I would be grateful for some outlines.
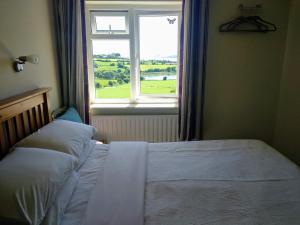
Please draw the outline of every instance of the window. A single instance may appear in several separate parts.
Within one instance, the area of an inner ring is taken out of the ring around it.
[[[117,34],[128,33],[128,12],[105,12],[101,11],[99,12],[93,12],[91,13],[93,17],[92,26],[92,30],[93,34]]]
[[[146,95],[146,94],[159,95],[176,95],[177,79],[177,68],[178,36],[178,16],[170,15],[146,15],[144,16],[139,16],[139,33],[140,59],[139,63],[140,79],[140,93]]]
[[[173,5],[169,3],[165,5],[155,4],[148,5],[144,3],[141,5],[132,4],[120,5],[100,5],[88,6],[88,23],[91,25],[87,27],[89,66],[89,71],[91,95],[93,102],[118,103],[145,103],[149,102],[158,103],[176,101],[177,95],[177,84],[179,40],[180,12],[180,5],[177,3]]]
[[[124,98],[129,99],[130,97],[130,61],[129,40],[92,40],[93,52],[93,65],[94,71],[95,93],[97,99],[120,99]]]

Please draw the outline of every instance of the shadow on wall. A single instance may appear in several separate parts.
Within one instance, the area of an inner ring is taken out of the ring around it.
[[[12,64],[13,61],[16,57],[15,58],[13,54],[2,41],[0,41],[0,67],[2,68],[9,69],[11,68],[4,68],[7,67]]]

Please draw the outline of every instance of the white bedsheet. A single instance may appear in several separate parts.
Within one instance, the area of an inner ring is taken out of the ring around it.
[[[104,170],[91,194],[89,202],[87,207],[84,224],[89,225],[101,224],[106,225],[144,225],[144,207],[146,174],[148,145],[146,142],[112,142],[110,145],[109,154],[106,160]]]
[[[187,224],[202,225],[300,225],[300,175],[299,168],[263,142],[257,141],[229,140],[227,141],[209,141],[184,143],[154,144],[150,145],[148,168],[148,180],[146,194],[146,201],[145,217],[146,225],[183,225]]]
[[[257,225],[299,225],[300,217],[300,173],[299,168],[263,142],[251,140],[227,140],[225,141],[213,141],[173,143],[149,144],[148,165],[145,205],[145,225],[151,225]],[[96,150],[91,154],[86,163],[80,170],[81,177],[79,181],[79,185],[75,192],[63,221],[62,225],[81,225],[85,213],[88,197],[95,184],[97,177],[103,170],[103,164],[107,156],[108,145],[98,145]]]
[[[65,212],[65,214],[62,220],[62,225],[81,225],[83,221],[89,197],[92,191],[96,184],[98,176],[102,174],[104,167],[104,163],[106,158],[107,158],[109,146],[105,145],[97,144],[96,148],[91,153],[84,164],[79,170],[79,179],[78,184],[73,194],[73,196]]]

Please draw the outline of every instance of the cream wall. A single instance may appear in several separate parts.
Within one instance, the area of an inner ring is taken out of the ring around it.
[[[277,149],[300,165],[300,12],[300,0],[293,0],[291,4],[290,16],[288,32],[287,45],[285,55],[285,60],[282,79],[281,80],[280,95],[278,107],[278,111],[274,139],[274,145]]]
[[[299,131],[299,87],[299,76],[296,76],[299,59],[299,45],[296,40],[299,36],[299,28],[297,33],[295,28],[299,22],[299,15],[295,15],[297,9],[299,12],[299,0],[294,0],[290,18],[290,27],[283,78],[281,83],[280,102],[278,106],[278,114],[276,120],[276,113],[281,74],[283,70],[284,53],[290,1],[284,0],[271,1],[267,0],[254,1],[263,3],[262,17],[275,23],[279,27],[279,32],[264,34],[222,34],[218,32],[218,25],[240,14],[237,9],[238,4],[252,2],[245,0],[211,0],[210,16],[207,77],[206,86],[204,135],[206,139],[235,138],[259,138],[271,144],[276,123],[276,129],[274,141],[275,146],[291,157],[299,160],[299,146],[296,142]],[[0,0],[0,99],[38,87],[49,86],[53,88],[50,95],[52,108],[56,108],[60,105],[58,80],[57,76],[51,19],[51,7],[49,7],[50,0]],[[11,68],[11,56],[10,51],[15,57],[34,53],[40,55],[40,65],[26,64],[24,72],[16,73]]]
[[[256,138],[271,143],[273,135],[275,120],[277,99],[279,92],[279,85],[282,69],[285,45],[289,8],[289,1],[285,0],[269,1],[271,0],[252,1],[252,3],[263,3],[263,10],[259,16],[274,23],[278,26],[278,32],[265,34],[257,33],[244,34],[240,33],[219,33],[218,30],[219,25],[232,19],[236,16],[240,15],[237,6],[241,3],[251,3],[251,1],[244,0],[211,0],[210,11],[210,15],[208,55],[205,105],[204,120],[204,139],[242,138]]]
[[[57,108],[60,104],[58,86],[58,80],[57,76],[53,38],[50,9],[49,4],[51,0],[1,0],[0,3],[0,99],[39,87],[53,87],[50,96],[52,109]],[[39,54],[40,62],[37,66],[29,63],[24,66],[24,71],[19,73],[14,72],[12,68],[12,58],[11,54],[15,57],[24,55],[34,54]]]

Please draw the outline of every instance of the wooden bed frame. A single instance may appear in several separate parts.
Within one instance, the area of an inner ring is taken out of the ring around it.
[[[49,99],[48,94],[51,88],[42,88],[30,91],[29,91],[22,94],[5,99],[0,101],[0,160],[8,153],[10,148],[16,143],[45,125],[52,121],[49,103]]]

